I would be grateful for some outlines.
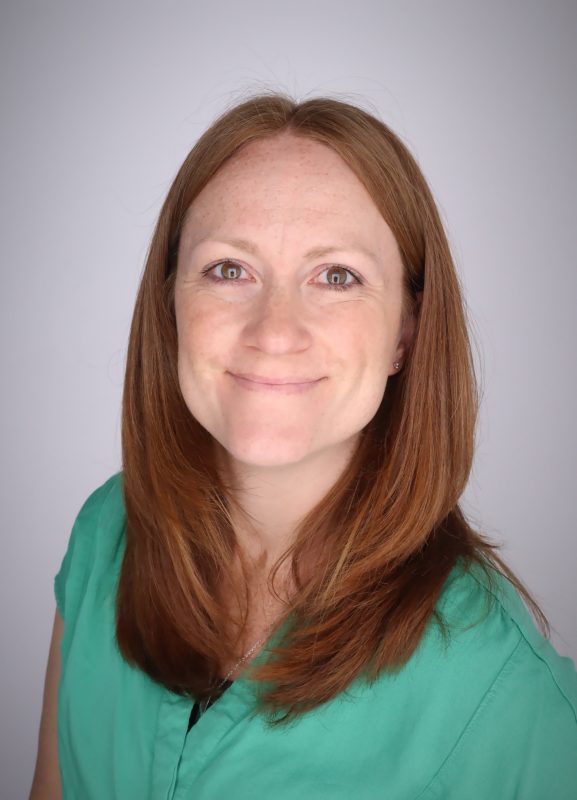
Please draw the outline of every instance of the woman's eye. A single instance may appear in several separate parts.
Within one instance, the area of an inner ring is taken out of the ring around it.
[[[208,275],[210,279],[219,282],[235,282],[244,268],[239,264],[232,261],[224,260],[208,267],[202,270],[202,276]],[[218,275],[217,270],[221,269],[221,275]]]
[[[353,286],[361,283],[360,279],[350,270],[341,266],[335,265],[337,266],[331,266],[319,274],[323,275],[324,273],[327,277],[327,281],[326,285],[335,290],[340,291],[346,290]],[[347,282],[348,276],[353,280]]]
[[[333,265],[322,271],[319,275],[326,275],[328,281],[322,281],[318,282],[322,287],[337,291],[345,291],[351,288],[352,286],[361,284],[362,282],[357,275],[347,268],[337,265]],[[226,282],[231,283],[237,282],[245,270],[241,265],[236,262],[228,260],[224,260],[203,269],[201,275],[208,277],[212,282],[222,283]]]

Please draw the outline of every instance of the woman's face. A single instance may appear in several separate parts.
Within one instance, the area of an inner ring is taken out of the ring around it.
[[[249,144],[223,167],[190,205],[179,248],[175,289],[175,305],[178,340],[178,372],[181,391],[189,411],[235,460],[251,466],[281,466],[324,455],[331,458],[350,446],[377,411],[396,360],[402,361],[409,331],[401,326],[403,267],[394,237],[365,188],[339,155],[325,145],[287,133]]]

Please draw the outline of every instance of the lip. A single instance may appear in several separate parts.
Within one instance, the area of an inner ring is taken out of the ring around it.
[[[246,373],[230,373],[235,377],[251,381],[252,382],[271,385],[277,385],[296,384],[300,385],[310,383],[317,383],[319,379],[311,379],[303,377],[277,378],[258,376],[254,374]]]
[[[291,394],[304,392],[313,388],[321,382],[324,378],[314,379],[310,379],[297,377],[285,378],[278,378],[266,377],[243,373],[229,373],[235,380],[237,384],[250,391],[264,391],[275,392],[285,394]]]

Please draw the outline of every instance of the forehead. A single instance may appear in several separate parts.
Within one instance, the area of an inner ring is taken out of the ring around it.
[[[269,234],[298,239],[308,236],[318,238],[319,229],[333,237],[353,239],[372,251],[391,247],[392,234],[371,196],[355,173],[331,147],[307,138],[285,133],[249,144],[227,161],[193,201],[185,217],[183,234],[191,246],[202,239],[226,235],[250,238]]]
[[[311,179],[323,183],[322,179],[345,181],[349,183],[358,183],[358,179],[339,154],[328,145],[303,136],[298,136],[291,133],[283,133],[246,144],[222,166],[210,183],[232,180],[257,180],[272,183],[280,174],[288,183],[301,182]]]
[[[374,205],[372,199],[358,178],[338,154],[326,145],[301,137],[284,134],[249,144],[227,161],[193,201],[188,215],[196,219],[203,216],[201,212],[248,212],[258,204],[260,212],[280,206],[286,211],[304,212],[308,214],[338,212],[342,206],[351,206],[354,201],[363,201],[367,205]]]

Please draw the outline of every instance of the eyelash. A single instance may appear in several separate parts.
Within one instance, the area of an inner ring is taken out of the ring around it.
[[[224,259],[208,266],[201,271],[202,276],[216,283],[234,283],[239,281],[216,277],[210,274],[215,268],[221,265],[230,263],[242,269],[246,269],[241,264],[231,259]],[[345,284],[341,285],[328,283],[323,286],[334,291],[347,291],[351,288],[357,285],[362,285],[363,282],[356,273],[349,269],[337,264],[327,266],[321,273],[336,267],[347,272],[355,279],[354,283]]]

